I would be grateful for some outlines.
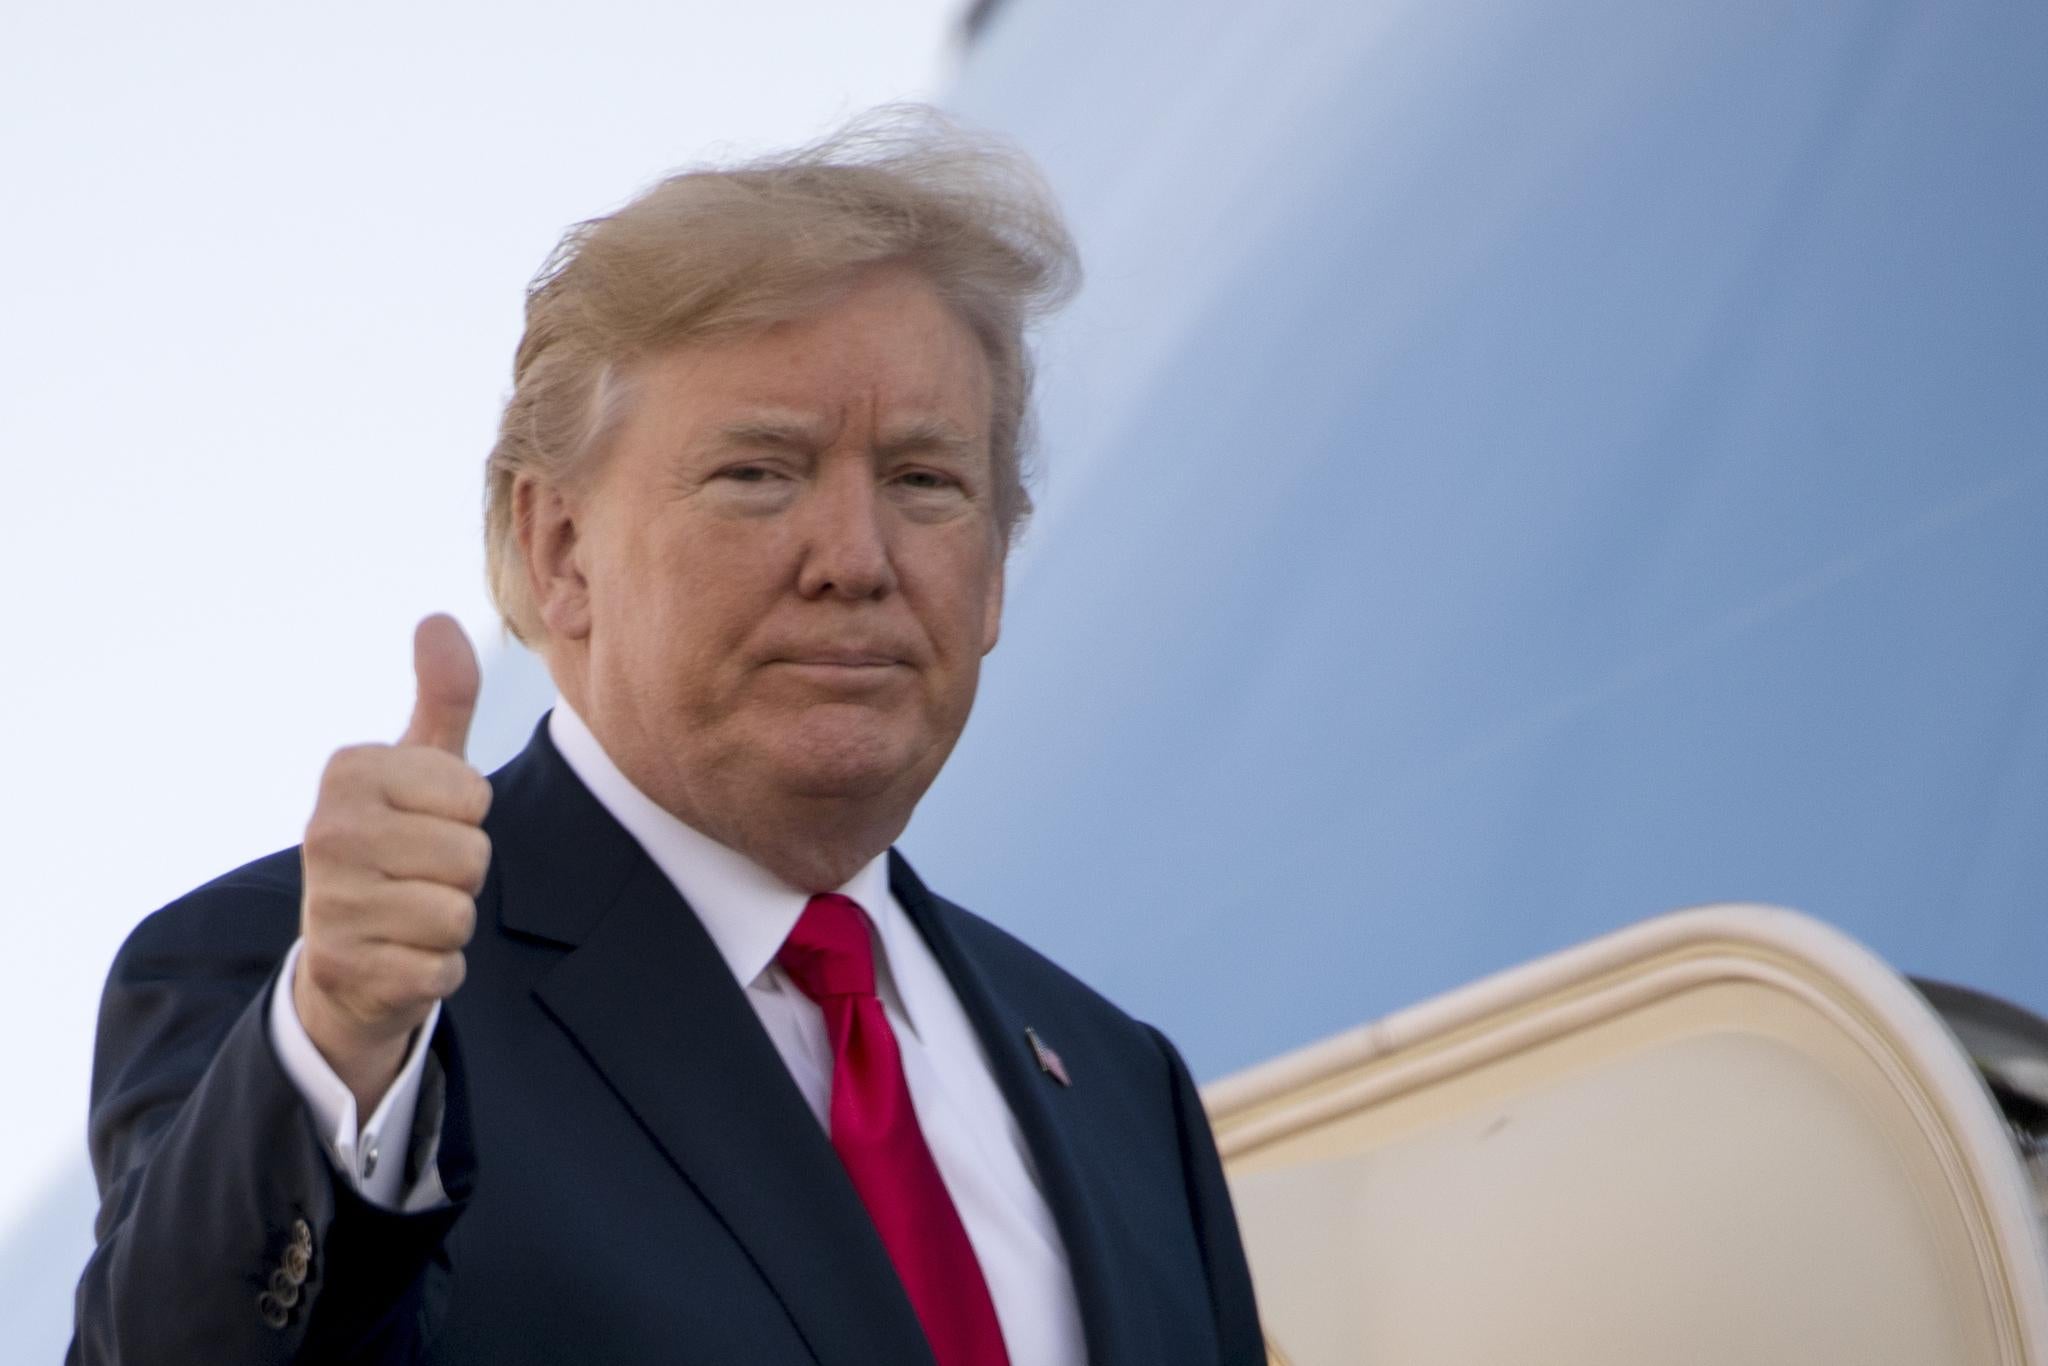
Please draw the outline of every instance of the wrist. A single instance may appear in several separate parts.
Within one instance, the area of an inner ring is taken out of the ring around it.
[[[410,1049],[413,1027],[380,1030],[366,1028],[309,984],[302,971],[294,974],[292,1004],[310,1042],[354,1097],[358,1130],[368,1119],[399,1074]]]

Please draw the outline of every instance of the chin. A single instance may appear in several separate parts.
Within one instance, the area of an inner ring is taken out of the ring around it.
[[[909,738],[872,725],[872,718],[857,726],[833,725],[824,718],[809,718],[780,737],[776,766],[783,774],[785,790],[804,797],[854,800],[902,791],[906,780],[925,768],[930,747],[911,743]],[[926,772],[918,790],[928,783],[932,775]]]

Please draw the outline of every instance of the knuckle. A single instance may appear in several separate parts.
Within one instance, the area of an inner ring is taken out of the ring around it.
[[[480,824],[488,814],[493,800],[494,792],[489,781],[473,769],[467,769],[468,776],[463,795],[463,809],[465,817],[472,823]]]
[[[333,822],[326,808],[317,808],[307,825],[302,838],[302,849],[308,858],[323,861],[333,856],[335,851]]]
[[[345,790],[359,786],[375,772],[381,761],[380,756],[388,747],[375,744],[357,744],[340,748],[331,755],[323,774],[322,788]]]
[[[407,1005],[407,993],[396,983],[388,978],[380,977],[373,981],[363,993],[364,1006],[360,1013],[365,1022],[379,1024],[401,1014]]]
[[[412,980],[412,974],[396,971],[385,971],[377,974],[366,993],[378,1016],[387,1019],[400,1017],[418,1009],[421,1002],[421,993]]]
[[[342,801],[323,801],[315,810],[307,824],[302,843],[308,854],[318,860],[335,861],[346,857],[350,845],[352,821],[346,813],[348,804]]]
[[[416,947],[431,951],[445,951],[467,943],[474,916],[473,901],[460,889],[440,883],[418,882],[408,888],[404,914],[405,938]]]
[[[468,887],[472,894],[480,890],[488,875],[492,854],[492,843],[489,836],[478,829],[468,842],[466,871],[468,875]]]
[[[341,861],[331,855],[308,854],[301,906],[301,927],[310,935],[347,925],[361,915],[360,898],[349,891],[351,880]]]
[[[306,828],[301,845],[316,862],[332,864],[362,864],[372,862],[371,854],[376,847],[380,814],[358,797],[348,797],[322,803],[315,811]]]
[[[442,941],[452,946],[467,944],[473,932],[475,917],[474,900],[466,893],[456,888],[442,888],[436,913],[436,922],[442,930]]]
[[[348,955],[337,951],[334,947],[318,938],[308,938],[301,955],[300,966],[310,984],[321,993],[330,997],[338,996],[346,989],[353,976],[353,964]]]
[[[317,814],[314,823],[308,826],[307,839],[308,846],[315,848],[321,857],[336,861],[347,860],[360,845],[361,819],[344,807],[336,807]]]

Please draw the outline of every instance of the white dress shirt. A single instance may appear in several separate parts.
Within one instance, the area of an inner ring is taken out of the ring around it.
[[[1023,1136],[995,1080],[983,1047],[948,979],[889,888],[885,855],[877,857],[836,890],[866,910],[876,942],[877,992],[895,1036],[919,1125],[980,1262],[1013,1366],[1083,1366],[1086,1355],[1068,1260]],[[549,722],[551,739],[573,772],[660,868],[699,917],[821,1126],[828,1127],[832,1057],[822,1012],[773,961],[810,896],[671,816],[631,784],[568,705],[558,701]],[[406,1189],[404,1149],[412,1130],[436,1005],[392,1086],[360,1128],[352,1095],[311,1043],[293,1008],[289,987],[300,947],[292,947],[269,1010],[273,1045],[328,1141],[337,1168],[365,1198],[389,1208],[421,1209],[446,1199],[430,1160]]]

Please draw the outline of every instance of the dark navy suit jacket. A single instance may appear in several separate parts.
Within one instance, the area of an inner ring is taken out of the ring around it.
[[[827,1139],[702,927],[665,877],[566,767],[542,727],[522,754],[493,776],[492,859],[464,985],[442,1012],[420,1136],[438,1110],[445,1206],[407,1215],[368,1205],[336,1173],[266,1034],[267,989],[297,930],[301,870],[296,849],[258,860],[149,916],[118,953],[104,994],[93,1077],[90,1146],[102,1196],[95,1251],[79,1287],[71,1363],[439,1362],[458,1363],[711,1363],[717,1366],[930,1366],[930,1353],[884,1249]],[[1188,1073],[1168,1042],[1002,931],[932,894],[892,855],[892,888],[958,992],[1026,1138],[1069,1254],[1092,1366],[1257,1366],[1265,1361],[1245,1262],[1210,1132]],[[1059,1052],[1072,1086],[1061,1085],[1034,1057],[1026,1026]],[[280,1328],[258,1310],[266,1290],[292,1301]]]

